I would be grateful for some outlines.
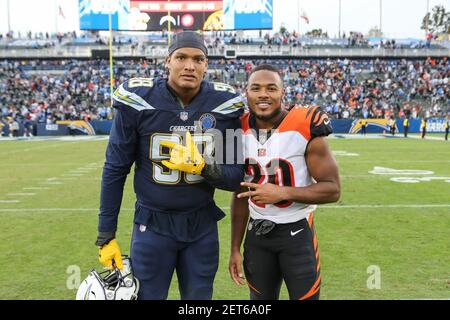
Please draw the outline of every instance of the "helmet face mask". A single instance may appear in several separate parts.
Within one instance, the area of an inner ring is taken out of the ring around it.
[[[131,260],[128,256],[123,256],[123,269],[114,268],[113,270],[107,270],[99,273],[94,269],[90,272],[87,278],[81,283],[76,296],[76,300],[136,300],[139,289],[139,281],[134,276],[132,271]]]

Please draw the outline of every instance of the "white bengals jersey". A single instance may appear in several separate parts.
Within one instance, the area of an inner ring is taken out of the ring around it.
[[[312,107],[308,108],[300,107],[291,110],[266,139],[255,128],[255,118],[248,112],[241,117],[241,124],[244,132],[243,139],[243,146],[246,172],[245,181],[261,184],[271,183],[281,186],[303,187],[316,183],[310,175],[306,164],[305,153],[309,141],[316,137],[329,135],[332,131],[331,123],[326,113],[318,107]],[[309,219],[309,214],[313,212],[318,206],[289,201],[283,201],[273,204],[259,205],[249,198],[249,206],[250,216],[254,219],[267,219],[279,224],[295,222],[305,218]]]

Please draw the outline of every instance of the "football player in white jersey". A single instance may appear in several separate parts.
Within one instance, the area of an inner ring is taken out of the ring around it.
[[[236,192],[232,202],[232,239],[229,266],[230,275],[237,284],[247,284],[250,289],[250,298],[254,300],[277,300],[284,279],[291,299],[318,299],[320,292],[320,266],[317,239],[313,223],[313,216],[317,204],[336,202],[340,196],[340,182],[337,164],[325,139],[332,131],[330,120],[327,115],[317,107],[284,109],[282,103],[285,93],[279,71],[271,65],[260,65],[251,71],[246,90],[250,112],[242,116],[243,142],[246,175],[240,192]],[[243,258],[240,249],[246,227],[247,231],[244,244]]]

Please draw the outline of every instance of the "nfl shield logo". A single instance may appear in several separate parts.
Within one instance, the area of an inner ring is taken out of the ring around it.
[[[186,121],[188,118],[188,112],[183,112],[185,111],[181,112],[180,113],[180,118],[182,121]]]
[[[264,133],[260,133],[259,140],[260,144],[265,144],[267,140],[267,135]]]

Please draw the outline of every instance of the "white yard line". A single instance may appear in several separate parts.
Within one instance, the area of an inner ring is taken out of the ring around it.
[[[328,139],[393,139],[417,139],[422,140],[421,135],[414,134],[410,134],[409,133],[408,138],[404,138],[403,134],[397,134],[393,136],[386,134],[371,134],[363,135],[359,133],[351,134],[347,133],[339,134],[341,133],[337,133],[329,136],[328,135]],[[442,136],[430,135],[426,135],[424,140],[430,140],[445,141],[444,137],[444,133],[442,133]]]
[[[101,180],[101,179],[100,175],[98,178],[94,177],[83,176],[82,178],[81,176],[81,180],[85,181],[86,180],[95,180],[93,181]],[[29,178],[28,181],[36,181],[42,183],[43,178]],[[14,178],[0,178],[0,181],[13,181],[16,179]],[[58,178],[58,180],[71,180],[68,178],[60,177],[62,178]],[[44,181],[47,182],[55,182],[53,181]]]
[[[408,159],[407,161],[408,165],[410,163],[450,163],[450,160],[420,160]],[[374,164],[375,166],[376,161],[372,160],[360,160],[356,158],[346,157],[344,162],[350,162],[365,163]],[[398,163],[405,164],[405,160],[400,160],[388,159],[390,160],[386,160],[386,164],[385,165],[392,163]]]
[[[335,205],[329,205],[319,206],[319,209],[337,209],[358,208],[446,208],[450,207],[450,204],[400,204],[396,205],[341,205],[343,206]]]
[[[57,180],[76,180],[76,178],[82,177],[86,173],[94,169],[81,167],[72,171],[69,171],[69,173],[60,175],[64,178],[52,177],[48,178],[43,181],[40,179],[29,179],[32,180],[38,180],[40,184],[51,185],[62,185],[64,182]],[[7,196],[32,196],[36,195],[36,193],[8,193]],[[49,190],[49,187],[25,187],[21,190]],[[5,200],[0,203],[18,203],[18,200]],[[91,163],[86,166],[94,165],[96,163]],[[9,180],[7,179],[0,179],[1,180]]]
[[[0,212],[94,212],[98,211],[98,208],[22,208],[18,209],[0,209]],[[121,209],[121,211],[134,211],[134,209]]]
[[[361,204],[359,205],[320,205],[319,204],[318,209],[342,209],[363,208],[446,208],[450,207],[450,204],[409,204],[379,205]],[[228,210],[231,208],[229,207],[219,207],[224,210]]]
[[[31,151],[33,152],[37,150],[41,150],[60,147],[60,145],[59,143],[55,143],[55,144],[46,145],[42,146],[34,146],[26,148],[16,150],[12,150],[5,153],[5,155],[9,157],[9,156],[13,154],[22,153],[26,152]]]
[[[408,204],[386,205],[333,205],[319,206],[319,210],[322,209],[340,209],[363,208],[450,208],[450,204]],[[94,212],[98,211],[98,208],[23,208],[11,209],[0,209],[0,212]],[[133,212],[136,209],[130,208],[121,208],[121,211]],[[227,206],[228,207],[219,207],[223,210],[228,210],[231,208]]]
[[[42,163],[8,163],[8,167],[42,167]],[[52,167],[59,166],[65,167],[63,166],[69,167],[76,166],[80,164],[79,162],[75,162],[71,163],[69,162],[66,162],[62,163],[52,163]]]
[[[434,136],[428,135],[427,137],[427,134],[423,140],[436,140],[445,141],[444,134],[443,132],[441,137],[433,135]],[[422,139],[421,135],[409,135],[408,138],[410,138],[422,140]]]
[[[85,141],[99,141],[108,140],[110,136],[104,135],[106,136],[96,135],[94,136],[74,136],[76,137],[68,136],[52,136],[48,137],[44,136],[40,136],[28,138],[21,137],[15,138],[4,137],[0,137],[0,142],[5,141],[12,141],[31,142],[54,141],[74,142]]]

